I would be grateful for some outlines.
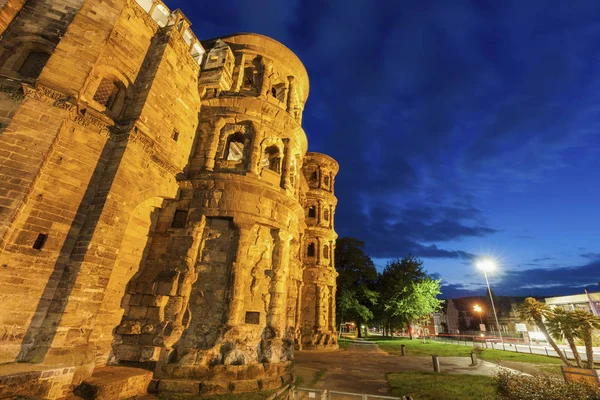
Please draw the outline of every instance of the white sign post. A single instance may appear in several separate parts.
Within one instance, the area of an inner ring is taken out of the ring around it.
[[[486,332],[486,325],[484,324],[480,324],[480,331],[482,332]]]

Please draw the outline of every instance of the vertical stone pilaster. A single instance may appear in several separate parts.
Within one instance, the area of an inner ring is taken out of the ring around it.
[[[289,139],[284,139],[284,149],[283,166],[282,170],[281,187],[287,190],[291,188],[290,174],[291,168],[290,142]]]
[[[210,140],[207,146],[206,153],[206,158],[205,169],[208,171],[213,171],[214,169],[216,159],[217,151],[220,139],[221,130],[225,125],[225,121],[222,119],[218,119],[215,123],[212,131],[210,135]]]
[[[244,306],[244,290],[248,282],[248,271],[244,266],[244,261],[247,256],[248,251],[254,231],[255,224],[250,221],[234,221],[239,231],[238,247],[235,260],[232,265],[232,270],[230,306],[227,323],[231,326],[237,326],[245,322],[243,314]]]
[[[278,264],[274,266],[275,275],[272,284],[272,288],[271,301],[268,319],[271,325],[280,336],[285,330],[285,314],[287,297],[286,290],[286,284],[289,272],[290,244],[293,237],[289,232],[279,230],[278,235],[279,240],[278,247],[279,255],[278,260]]]
[[[294,106],[295,86],[295,79],[292,75],[288,77],[289,85],[287,100],[287,112],[292,114]]]

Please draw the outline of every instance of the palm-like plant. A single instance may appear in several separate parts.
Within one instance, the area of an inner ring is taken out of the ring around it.
[[[546,304],[539,302],[533,298],[530,297],[525,299],[523,303],[518,308],[518,312],[519,316],[523,321],[536,323],[536,325],[544,335],[546,339],[556,352],[564,363],[568,366],[572,366],[572,365],[549,334],[544,323],[544,319],[552,315],[552,311]]]
[[[574,329],[576,336],[583,340],[586,348],[587,362],[587,368],[594,369],[594,359],[592,337],[593,331],[596,329],[600,329],[600,318],[584,310],[576,310],[571,313],[574,321]]]
[[[583,367],[579,353],[575,344],[576,331],[577,325],[572,312],[560,308],[556,308],[551,315],[548,315],[546,321],[547,329],[551,336],[557,338],[563,336],[567,341],[574,356],[577,366],[581,368]]]

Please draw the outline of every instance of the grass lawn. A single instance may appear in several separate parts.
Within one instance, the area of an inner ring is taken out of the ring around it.
[[[409,396],[419,400],[484,400],[496,398],[496,392],[493,383],[493,378],[484,376],[444,374],[438,374],[426,372],[401,372],[397,373],[388,373],[386,376],[394,397]]]
[[[424,356],[437,355],[441,357],[448,356],[469,357],[473,348],[468,346],[464,346],[431,341],[424,343],[420,339],[411,340],[407,338],[393,338],[370,337],[366,339],[377,343],[380,348],[390,354],[397,355],[401,355],[401,345],[406,345],[406,356]],[[483,349],[479,357],[484,360],[489,361],[499,360],[525,362],[536,364],[563,364],[560,359],[551,357],[491,349]]]

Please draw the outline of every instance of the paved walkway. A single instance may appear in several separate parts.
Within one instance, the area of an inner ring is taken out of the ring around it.
[[[349,349],[325,352],[295,351],[296,367],[296,373],[302,380],[301,387],[305,387],[371,394],[380,394],[384,395],[390,393],[385,374],[389,372],[414,371],[434,372],[431,357],[399,356],[393,356],[379,349],[376,344],[367,342],[363,343],[355,342]],[[494,376],[501,367],[495,364],[480,360],[478,366],[470,366],[472,360],[468,357],[439,357],[442,373]]]

